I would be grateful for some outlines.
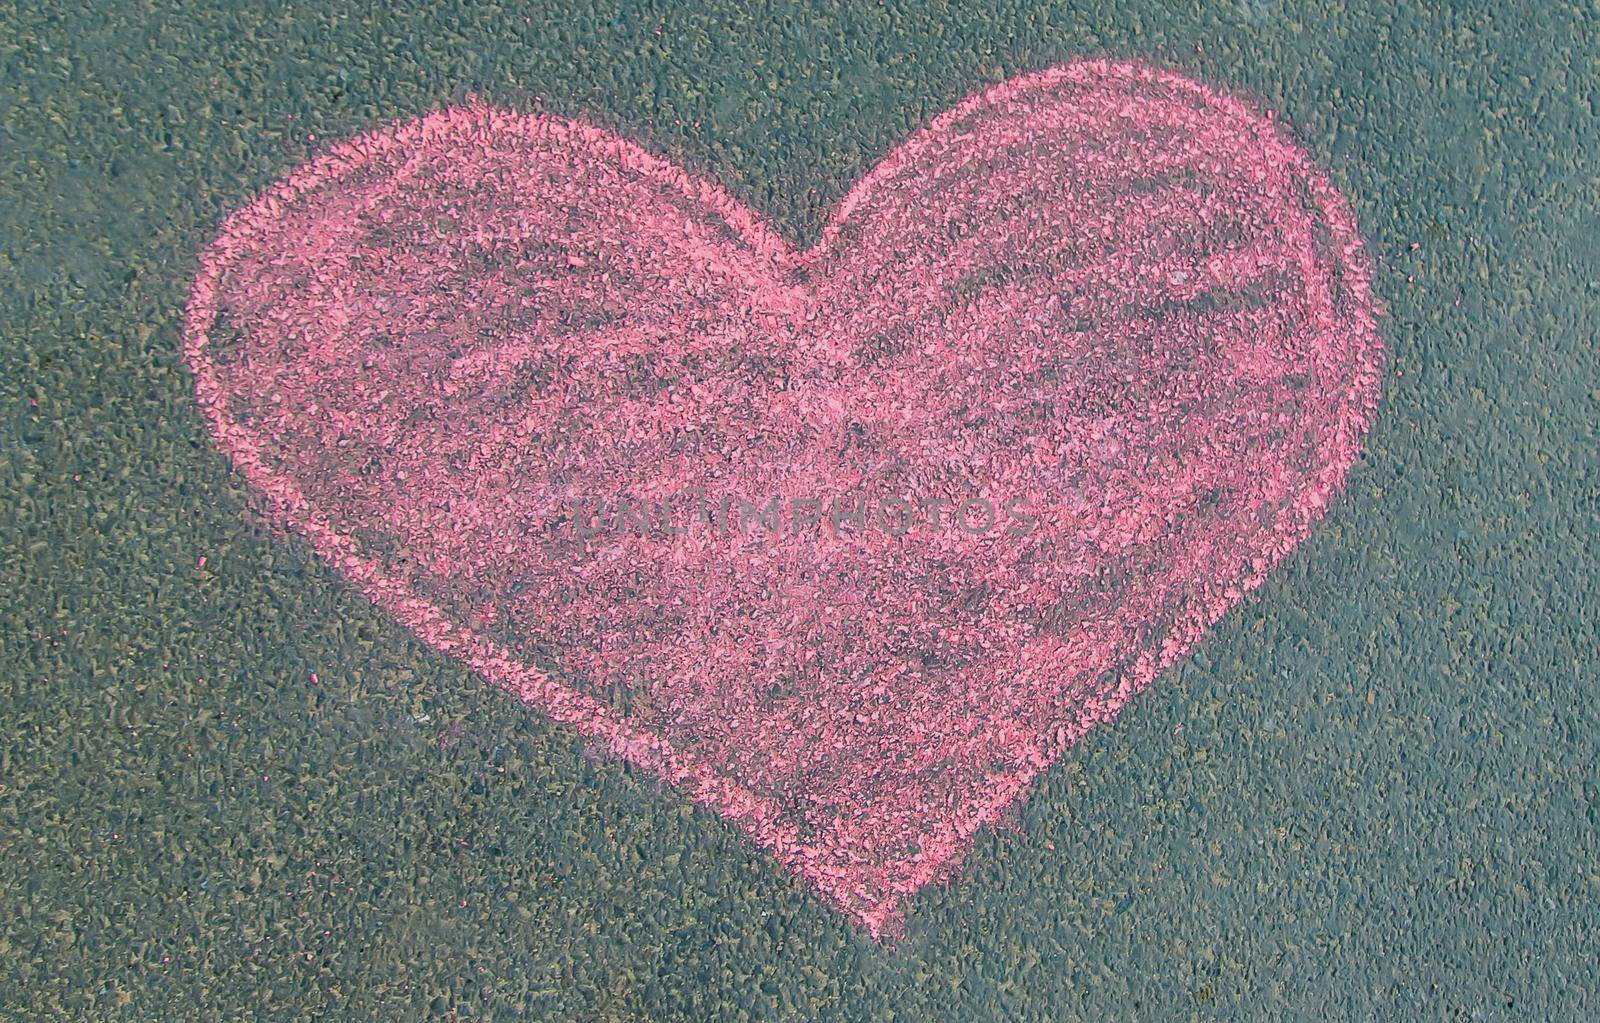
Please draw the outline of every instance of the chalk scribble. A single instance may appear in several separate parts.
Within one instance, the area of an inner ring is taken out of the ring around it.
[[[1018,78],[963,101],[893,152],[849,193],[814,246],[798,252],[721,189],[593,126],[474,103],[337,144],[229,218],[202,258],[188,313],[186,355],[217,442],[280,518],[415,635],[606,749],[662,776],[727,817],[877,935],[897,922],[901,900],[944,872],[1071,742],[1114,715],[1303,539],[1343,482],[1377,407],[1382,356],[1362,247],[1345,200],[1267,115],[1181,76],[1132,64],[1087,61]],[[1040,511],[1036,529],[831,531],[613,530],[577,536],[573,503],[594,495],[740,494],[791,503],[822,491],[872,499],[1001,495]]]

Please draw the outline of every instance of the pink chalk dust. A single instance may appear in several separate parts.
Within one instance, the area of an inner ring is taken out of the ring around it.
[[[1062,751],[1172,664],[1300,542],[1342,484],[1377,408],[1382,357],[1363,249],[1346,202],[1268,115],[1180,76],[1132,64],[1090,61],[1020,77],[961,102],[893,152],[850,192],[815,245],[799,252],[720,188],[601,130],[570,120],[470,104],[335,145],[229,218],[202,258],[189,307],[185,353],[216,440],[273,510],[355,585],[419,637],[612,753],[651,770],[726,817],[877,935],[897,922],[900,901],[945,872]],[[647,501],[693,490],[785,500],[830,492],[873,500],[1025,496],[1041,523],[1025,535],[939,531],[576,533],[574,501],[625,495]]]

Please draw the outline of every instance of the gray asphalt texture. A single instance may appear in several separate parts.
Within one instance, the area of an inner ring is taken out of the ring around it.
[[[381,11],[320,0],[279,5],[0,3],[0,1018],[12,1020],[1042,1020],[1099,1019],[1579,1020],[1600,1018],[1600,711],[1596,705],[1600,227],[1596,214],[1599,9],[1592,4],[1460,5],[1449,10],[1253,0],[1207,5],[856,4],[827,9],[721,3],[528,5],[398,4]],[[913,900],[908,933],[889,948],[873,944],[712,815],[623,766],[586,756],[577,741],[412,640],[290,538],[264,525],[205,432],[178,356],[181,314],[197,253],[224,214],[328,141],[471,94],[586,116],[718,179],[804,243],[852,181],[918,124],[982,85],[1088,53],[1158,61],[1277,109],[1352,199],[1375,256],[1392,357],[1384,407],[1366,456],[1324,526],[1192,658],[1062,759],[1010,826],[983,837],[960,877]]]

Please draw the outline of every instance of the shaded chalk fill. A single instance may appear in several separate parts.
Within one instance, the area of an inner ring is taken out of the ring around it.
[[[946,871],[1060,753],[1173,663],[1300,541],[1342,484],[1378,405],[1382,352],[1361,244],[1345,201],[1267,115],[1185,78],[1133,64],[1087,61],[1015,79],[962,102],[901,146],[851,190],[814,247],[799,252],[721,190],[618,138],[574,121],[471,104],[338,144],[229,218],[202,258],[188,313],[186,355],[216,440],[275,511],[354,584],[422,639],[609,751],[655,772],[726,817],[877,935],[898,921],[900,901]],[[598,494],[648,507],[690,493],[795,501],[837,496],[816,530],[578,529],[573,508]],[[851,529],[851,502],[903,501],[950,516],[976,496],[997,510],[1021,500],[1038,520],[1032,529]]]

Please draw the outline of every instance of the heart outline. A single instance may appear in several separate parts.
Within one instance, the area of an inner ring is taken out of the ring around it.
[[[457,621],[388,571],[306,499],[296,484],[269,468],[258,438],[228,412],[228,393],[209,351],[211,327],[219,315],[218,289],[231,260],[293,199],[388,153],[463,125],[509,118],[573,136],[650,181],[676,189],[720,215],[750,250],[786,271],[800,270],[826,259],[850,227],[852,214],[963,118],[1036,91],[1088,79],[1151,82],[1192,95],[1198,102],[1271,124],[1250,106],[1179,75],[1130,62],[1084,61],[1019,77],[980,91],[938,116],[894,149],[851,187],[812,246],[798,251],[715,182],[700,178],[618,136],[573,119],[504,113],[481,105],[451,108],[337,144],[230,216],[201,260],[186,314],[184,355],[195,378],[196,397],[222,450],[280,520],[304,535],[320,557],[431,648],[464,662],[481,676],[621,758],[662,778],[737,825],[788,868],[878,936],[899,924],[901,901],[956,866],[980,829],[994,823],[1075,740],[1115,716],[1132,696],[1190,651],[1201,635],[1273,569],[1287,549],[1238,582],[1236,595],[1178,641],[1165,643],[1159,656],[1142,655],[1115,693],[1071,727],[1048,737],[1027,764],[935,831],[915,867],[884,897],[863,901],[831,868],[808,857],[806,843],[781,809],[719,770],[576,688],[526,663],[500,644]],[[1352,327],[1367,341],[1357,382],[1364,404],[1347,424],[1353,447],[1330,463],[1312,514],[1295,532],[1291,549],[1325,511],[1327,499],[1340,489],[1375,413],[1383,357],[1359,234],[1343,198],[1295,145],[1284,142],[1345,256],[1346,286],[1358,313]]]

